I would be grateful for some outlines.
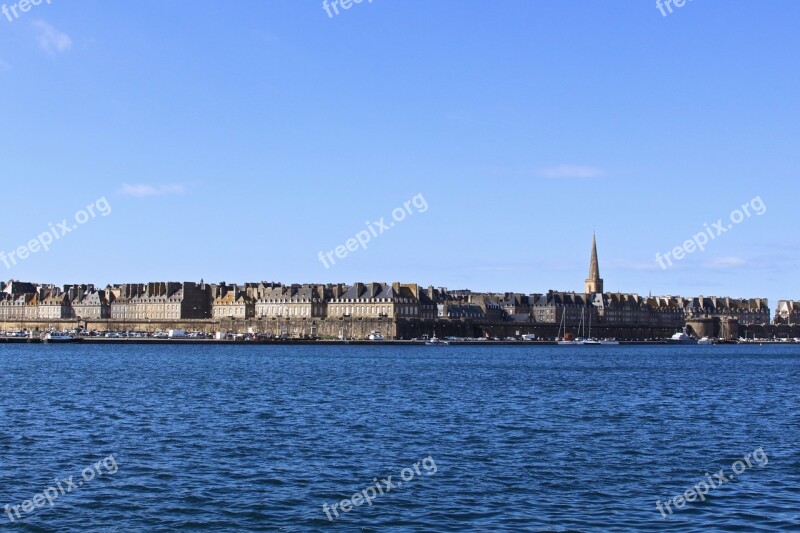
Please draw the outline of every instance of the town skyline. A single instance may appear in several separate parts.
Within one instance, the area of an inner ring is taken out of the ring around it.
[[[356,307],[352,314],[370,318],[385,316],[427,320],[464,317],[525,323],[554,322],[558,315],[558,308],[579,307],[628,309],[625,313],[636,313],[645,323],[657,322],[667,327],[672,324],[674,311],[680,309],[685,316],[693,318],[710,317],[735,319],[739,324],[797,323],[800,316],[800,300],[782,299],[773,302],[775,313],[773,318],[768,298],[753,296],[741,298],[728,295],[641,294],[637,292],[604,292],[596,236],[593,232],[588,268],[583,291],[562,291],[549,289],[545,292],[481,291],[468,288],[457,289],[416,283],[361,281],[350,283],[286,283],[271,281],[231,283],[224,281],[119,283],[98,287],[90,283],[58,286],[11,280],[0,284],[0,319],[29,318],[43,319],[92,318],[117,320],[132,316],[138,319],[166,319],[279,318],[292,316],[292,309],[283,305],[290,303],[303,305],[294,311],[304,318],[351,317],[351,307],[332,305],[341,302],[347,304],[362,301],[392,303],[390,307]],[[414,306],[394,307],[398,302]]]
[[[584,282],[584,293],[605,292],[644,295],[685,297],[689,295],[696,296],[721,296],[710,291],[694,293],[679,290],[656,293],[649,289],[645,291],[637,290],[616,290],[604,291],[606,281],[599,276],[600,264],[597,241],[597,233],[593,231],[588,265],[589,277]],[[218,280],[207,279],[203,277],[196,279],[187,279],[173,276],[165,279],[175,282],[179,280],[214,285],[238,285],[242,286],[261,283],[281,283],[288,286],[297,285],[347,285],[353,283],[377,282],[388,283],[396,282],[411,283],[409,279],[382,279],[377,277],[354,280],[331,279],[325,280],[289,280],[269,279],[257,276],[244,280],[228,281],[224,276]],[[498,294],[510,293],[523,294],[533,294],[543,290],[568,293],[580,293],[580,287],[557,288],[538,286],[526,289],[473,287],[464,287],[448,284],[432,283],[426,286],[455,290],[471,290],[475,292]],[[50,280],[35,282],[44,285],[62,286],[71,285],[91,285],[97,288],[113,287],[126,283],[148,283],[154,280],[139,279],[122,282],[117,280],[112,282],[106,280],[96,283],[87,280],[75,281],[76,280],[54,282]],[[760,298],[776,303],[784,300],[795,301],[791,296],[782,296],[774,299],[762,295],[756,296],[744,294],[731,293],[723,296],[735,298]],[[24,278],[12,277],[8,281],[31,281]],[[590,279],[594,276],[599,279],[599,283],[589,284]],[[8,262],[5,256],[0,260]]]

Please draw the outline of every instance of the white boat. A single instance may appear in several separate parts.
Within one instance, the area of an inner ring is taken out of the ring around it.
[[[697,344],[697,340],[690,336],[684,331],[676,333],[668,340],[668,343],[673,344]]]
[[[435,346],[450,345],[449,341],[445,340],[442,340],[436,337],[434,337],[425,342],[426,345],[431,346]]]
[[[43,342],[48,343],[56,343],[73,342],[78,340],[65,333],[57,332],[49,332],[43,337]]]
[[[702,345],[713,345],[714,343],[713,339],[712,339],[708,337],[703,337],[697,341],[697,344]]]
[[[378,332],[374,332],[369,335],[368,340],[375,341],[383,341],[384,337]]]
[[[598,342],[602,345],[618,345],[620,344],[618,340],[611,338],[607,339],[605,339]]]
[[[576,340],[576,344],[585,345],[601,345],[601,343],[599,340],[591,338],[587,338],[589,339],[578,339]]]

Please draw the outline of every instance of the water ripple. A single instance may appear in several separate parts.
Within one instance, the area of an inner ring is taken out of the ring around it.
[[[795,405],[800,394],[800,355],[792,346],[638,347],[467,347],[431,348],[283,346],[223,347],[2,345],[0,383],[0,505],[18,505],[70,475],[80,481],[81,471],[113,453],[120,471],[95,479],[13,523],[0,514],[4,529],[23,531],[78,529],[90,531],[553,531],[761,531],[800,530],[800,416]],[[761,446],[769,456],[769,464],[751,469],[663,519],[655,504],[678,495]],[[329,523],[322,506],[338,503],[390,476],[396,483],[402,470],[429,456],[436,460],[436,475],[422,475]]]

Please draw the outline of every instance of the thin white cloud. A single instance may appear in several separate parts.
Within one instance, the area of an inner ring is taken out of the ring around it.
[[[562,164],[557,166],[553,167],[539,169],[538,175],[547,178],[577,178],[584,179],[601,177],[605,175],[605,171],[599,168],[585,165],[578,165]]]
[[[133,184],[123,183],[120,192],[124,196],[136,197],[140,198],[176,194],[184,194],[186,191],[186,187],[179,184],[161,184],[157,185],[143,184]]]
[[[37,40],[40,48],[52,56],[65,51],[72,46],[72,39],[66,34],[56,29],[49,24],[41,20],[37,20],[32,23],[37,32]]]
[[[747,261],[743,258],[730,256],[732,257],[721,257],[712,259],[703,263],[703,267],[711,269],[719,269],[734,268],[746,265]]]

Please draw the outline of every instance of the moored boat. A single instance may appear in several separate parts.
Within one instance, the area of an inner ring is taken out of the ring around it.
[[[48,343],[61,343],[74,342],[80,340],[65,333],[59,332],[49,332],[43,337],[43,342]]]
[[[666,341],[670,344],[698,344],[698,340],[688,335],[685,330],[680,332],[676,333],[669,339]]]
[[[573,336],[567,333],[566,328],[566,312],[562,310],[561,320],[556,340],[556,345],[576,345],[579,343],[571,337]]]

